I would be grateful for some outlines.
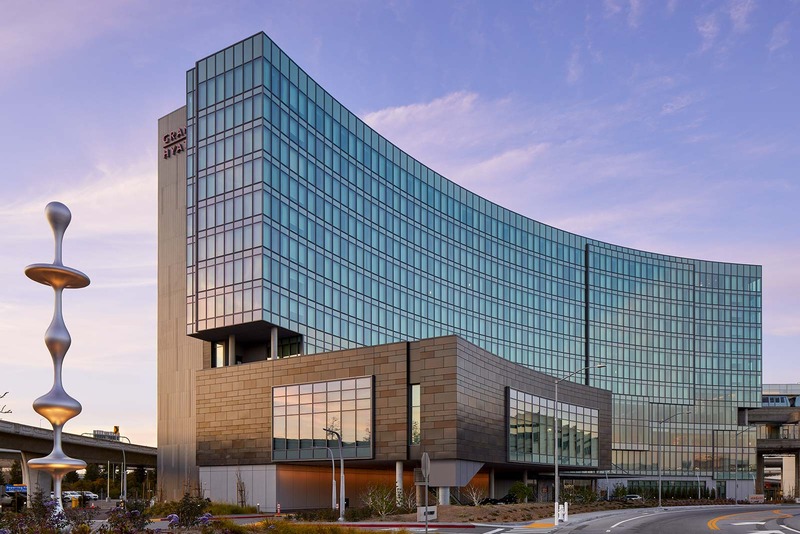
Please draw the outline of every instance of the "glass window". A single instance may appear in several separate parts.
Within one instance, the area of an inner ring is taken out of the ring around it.
[[[412,384],[410,387],[410,427],[409,443],[412,445],[421,445],[421,405],[420,384]]]
[[[372,402],[373,376],[350,379],[301,384],[293,386],[273,387],[273,426],[273,448],[273,460],[295,460],[325,458],[326,447],[339,447],[336,434],[326,432],[326,428],[338,432],[342,440],[342,453],[345,458],[372,458]],[[298,413],[297,418],[283,416]]]

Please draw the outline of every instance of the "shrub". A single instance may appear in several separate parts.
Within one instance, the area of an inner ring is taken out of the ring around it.
[[[397,510],[401,513],[408,513],[415,512],[417,507],[417,503],[416,488],[412,486],[412,488],[403,492],[402,499],[399,510]]]
[[[67,527],[69,523],[64,511],[56,512],[57,507],[55,501],[48,498],[44,499],[40,490],[31,495],[31,507],[24,510],[20,513],[8,513],[0,514],[0,529],[19,534],[57,534]]]
[[[212,503],[209,506],[207,511],[215,516],[226,515],[249,514],[257,513],[256,506],[241,506],[236,504],[222,503]]]
[[[113,508],[109,514],[107,524],[101,527],[97,532],[111,534],[136,534],[146,530],[147,525],[151,522],[147,513],[134,506],[127,509],[123,507],[119,507]]]
[[[533,492],[532,488],[528,485],[521,481],[515,481],[512,485],[508,493],[513,496],[519,503],[525,502],[533,496]]]
[[[95,508],[69,508],[64,511],[68,522],[71,526],[71,532],[75,534],[91,533],[91,522],[97,514],[98,510]]]
[[[212,515],[205,513],[211,502],[198,496],[193,496],[186,492],[178,503],[174,513],[167,517],[170,522],[170,528],[179,527],[191,527],[207,523]]]
[[[335,522],[339,516],[339,512],[337,509],[325,508],[324,509],[312,510],[302,510],[295,513],[294,517],[297,521],[312,522]]]
[[[205,534],[246,534],[254,532],[254,530],[245,526],[237,524],[229,520],[216,520],[203,527],[202,532]]]
[[[347,508],[345,512],[345,521],[355,522],[362,521],[368,519],[372,517],[372,511],[366,507],[360,508]]]

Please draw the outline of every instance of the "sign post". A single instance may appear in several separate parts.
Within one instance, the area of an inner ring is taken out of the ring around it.
[[[430,469],[430,459],[428,453],[424,452],[421,458],[421,468],[423,476],[425,480],[425,530],[426,534],[428,533],[428,488]]]

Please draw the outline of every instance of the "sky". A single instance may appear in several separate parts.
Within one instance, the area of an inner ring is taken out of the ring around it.
[[[43,211],[49,200],[65,202],[74,214],[64,240],[64,263],[89,275],[91,286],[65,292],[63,310],[73,341],[64,363],[64,386],[83,406],[83,413],[65,425],[66,432],[79,433],[116,426],[135,443],[156,444],[157,119],[185,103],[185,72],[195,61],[262,30],[334,97],[401,148],[451,180],[503,206],[550,225],[602,241],[677,256],[763,265],[763,383],[800,383],[800,275],[800,225],[796,211],[800,200],[800,1],[593,0],[589,1],[227,1],[162,2],[150,1],[0,1],[0,183],[0,335],[7,342],[0,358],[0,407],[13,411],[2,419],[48,428],[30,404],[52,386],[52,362],[42,339],[53,314],[53,291],[24,277],[25,265],[53,260],[53,237]]]

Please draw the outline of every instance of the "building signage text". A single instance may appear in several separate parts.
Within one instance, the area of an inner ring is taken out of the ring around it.
[[[175,155],[185,151],[186,130],[185,126],[164,135],[162,139],[163,143],[163,158],[167,159]]]

